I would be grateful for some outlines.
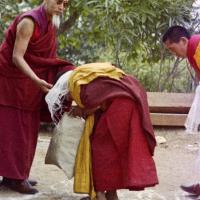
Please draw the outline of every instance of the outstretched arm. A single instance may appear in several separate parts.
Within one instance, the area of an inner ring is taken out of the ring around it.
[[[48,92],[52,85],[46,82],[46,81],[39,78],[30,67],[26,61],[25,62],[24,56],[28,46],[30,39],[33,34],[34,28],[34,22],[29,18],[24,18],[17,26],[16,37],[12,58],[14,64],[37,85],[45,92]]]

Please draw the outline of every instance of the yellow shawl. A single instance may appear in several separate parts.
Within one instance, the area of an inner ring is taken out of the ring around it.
[[[199,43],[195,51],[195,52],[194,56],[193,56],[199,69],[200,69],[200,43]]]

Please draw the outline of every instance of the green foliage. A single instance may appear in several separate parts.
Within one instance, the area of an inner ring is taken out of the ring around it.
[[[176,61],[172,60],[167,60],[163,63],[162,64],[156,63],[145,63],[138,60],[137,62],[133,62],[132,66],[125,67],[124,69],[127,73],[131,73],[135,75],[141,82],[144,86],[147,91],[154,91],[167,92],[190,92],[193,88],[193,86],[190,74],[188,72],[186,66],[185,68],[186,63],[182,61],[179,65],[174,67],[173,63]]]
[[[135,1],[129,0],[126,1],[122,0],[86,0],[88,1],[72,0],[69,12],[73,13],[73,10],[77,10],[80,14],[79,20],[77,22],[73,27],[70,35],[78,39],[77,49],[86,44],[93,47],[98,46],[98,48],[111,48],[113,53],[113,61],[121,65],[122,65],[120,58],[121,53],[126,53],[128,58],[137,57],[142,55],[137,53],[137,49],[143,49],[144,53],[145,53],[144,60],[148,60],[148,62],[157,62],[160,58],[160,45],[159,40],[164,30],[172,23],[182,23],[190,20],[190,9],[192,5],[192,1],[186,0],[180,0],[176,1],[166,0],[159,1],[155,0],[150,1],[140,0]],[[66,37],[68,45],[71,45],[70,38]]]
[[[185,25],[190,23],[192,19],[191,13],[193,1],[187,0],[176,0],[178,1],[164,0],[160,1],[154,0],[149,1],[141,0],[134,1],[130,0],[90,0],[86,1],[72,0],[69,13],[73,13],[74,9],[78,11],[80,16],[71,30],[61,36],[66,42],[60,50],[60,54],[66,58],[73,61],[78,64],[84,62],[106,61],[106,59],[111,62],[115,63],[129,73],[134,74],[143,83],[147,90],[156,91],[188,91],[191,87],[192,81],[187,72],[186,65],[182,64],[174,70],[174,60],[164,52],[160,39],[164,31],[172,24],[180,24]]]
[[[19,6],[20,5],[22,1],[18,0],[17,1],[15,0],[1,0],[0,5],[0,41],[2,41],[4,37],[4,32],[9,25],[12,21],[13,19],[19,12],[20,11]]]
[[[127,72],[135,75],[145,85],[146,89],[153,91],[188,91],[191,85],[191,81],[186,70],[185,64],[181,63],[179,67],[174,70],[174,61],[172,57],[168,57],[161,44],[160,39],[164,31],[172,24],[192,24],[196,22],[191,15],[193,1],[189,0],[178,0],[174,1],[170,0],[153,0],[149,1],[143,0],[70,0],[67,12],[63,15],[65,21],[70,20],[74,13],[78,14],[75,21],[71,20],[71,28],[67,27],[65,32],[63,29],[59,37],[59,55],[77,64],[100,61],[109,61],[116,64]],[[19,1],[7,0],[6,3],[8,5],[1,8],[2,2],[0,6],[1,19],[0,23],[1,29],[3,31],[10,21],[20,10],[25,9],[32,8],[42,2],[39,0],[29,0]],[[0,41],[3,37],[1,32]]]

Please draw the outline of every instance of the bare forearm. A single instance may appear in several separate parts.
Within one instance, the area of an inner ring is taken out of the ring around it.
[[[47,92],[52,88],[52,84],[50,84],[44,80],[39,78],[30,67],[26,61],[25,61],[23,57],[19,56],[13,56],[13,62],[20,71],[21,69],[22,73],[23,73],[34,82],[37,86],[41,88],[42,91]]]
[[[25,61],[23,57],[21,57],[13,55],[13,62],[20,71],[22,72],[28,77],[36,83],[40,80],[39,79],[38,77],[29,66],[27,62]]]
[[[13,62],[16,66],[20,70],[32,80],[37,86],[41,88],[42,91],[46,92],[50,91],[49,90],[52,86],[52,84],[50,84],[44,80],[39,78],[30,67],[26,61],[25,62],[24,56],[26,52],[28,45],[33,34],[34,28],[34,22],[29,18],[25,18],[21,20],[17,26],[16,38],[15,41],[12,58]]]

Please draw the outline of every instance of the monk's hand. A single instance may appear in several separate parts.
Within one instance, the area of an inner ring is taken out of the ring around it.
[[[83,113],[84,111],[84,118],[85,118],[90,115],[94,114],[99,108],[100,110],[100,106],[90,109],[84,109]]]
[[[36,82],[36,83],[40,88],[43,92],[48,93],[49,91],[53,86],[53,85],[49,83],[42,79],[38,79]]]
[[[69,116],[74,117],[80,117],[84,118],[84,110],[78,106],[72,106],[69,112],[68,113]]]

